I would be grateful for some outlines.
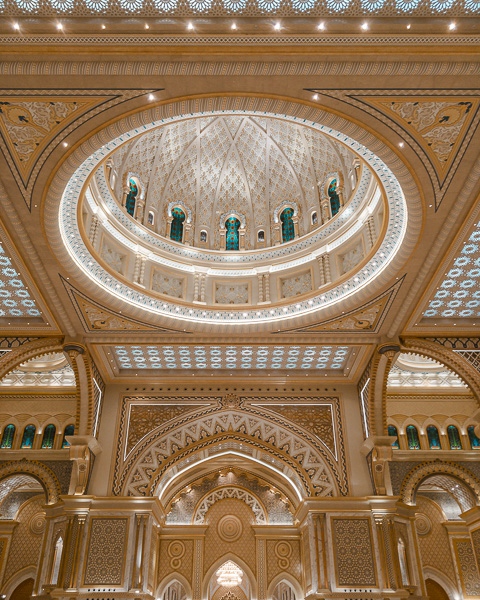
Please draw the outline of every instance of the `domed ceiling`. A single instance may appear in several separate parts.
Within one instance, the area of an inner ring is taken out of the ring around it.
[[[351,180],[355,155],[343,145],[314,130],[297,124],[259,116],[222,115],[182,121],[158,128],[125,145],[111,156],[115,196],[121,200],[128,189],[128,182],[134,177],[139,186],[141,199],[146,203],[142,213],[144,223],[148,225],[148,214],[156,232],[169,238],[168,218],[173,206],[181,206],[185,210],[188,229],[186,243],[222,250],[220,231],[227,215],[234,212],[246,227],[244,249],[274,245],[280,241],[275,225],[278,221],[278,214],[287,203],[294,207],[298,220],[298,234],[303,235],[311,230],[313,213],[315,224],[322,221],[321,201],[328,199],[327,188],[329,181],[335,178],[344,196],[349,197],[351,190]],[[259,243],[258,231],[264,232]],[[203,230],[205,241],[200,238]]]
[[[390,277],[385,271],[401,259],[399,253],[407,228],[407,206],[400,184],[385,163],[361,143],[332,128],[285,115],[230,112],[226,113],[194,114],[149,123],[125,133],[100,148],[79,166],[64,189],[57,221],[62,243],[70,258],[70,271],[85,287],[97,292],[97,298],[135,317],[169,327],[196,329],[241,325],[244,331],[264,325],[269,330],[309,324],[321,312],[328,317],[356,295],[358,301],[380,289]],[[242,240],[238,250],[226,250],[224,221],[231,215],[239,218]],[[183,237],[171,239],[172,209],[183,209],[185,216]],[[295,231],[291,238],[285,239],[280,221],[285,207],[290,207]],[[126,210],[131,180],[136,185],[135,210]],[[328,188],[335,181],[338,202],[335,208]]]

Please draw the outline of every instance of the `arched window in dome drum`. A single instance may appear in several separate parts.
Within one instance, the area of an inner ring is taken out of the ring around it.
[[[134,179],[129,179],[129,192],[126,197],[125,206],[127,213],[133,217],[135,212],[136,198],[138,194],[138,188],[137,184]]]
[[[398,432],[396,427],[392,425],[388,425],[388,435],[392,437],[397,437],[397,438],[392,444],[392,448],[397,449],[399,449]]]
[[[420,443],[417,429],[414,425],[410,425],[406,427],[406,432],[408,444],[408,448],[411,450],[416,450],[416,449],[420,450]]]
[[[42,446],[41,444],[42,449],[51,449],[53,448],[56,430],[55,425],[49,423],[45,428],[42,440]]]
[[[36,430],[36,427],[33,425],[27,425],[24,430],[24,431],[21,444],[21,448],[28,449],[26,448],[31,449],[33,446],[34,438]]]
[[[447,428],[447,432],[448,438],[449,439],[450,449],[462,449],[462,446],[460,436],[457,428],[453,425],[449,425]]]
[[[469,439],[470,443],[472,449],[480,449],[480,438],[476,436],[475,431],[475,426],[473,425],[469,425],[467,429]]]
[[[328,194],[330,201],[331,211],[332,217],[338,213],[340,209],[340,200],[339,196],[337,192],[337,180],[333,179],[330,183],[328,189]]]
[[[239,250],[239,235],[240,221],[236,217],[232,216],[227,219],[225,223],[226,235],[226,250],[233,250],[231,251]]]
[[[441,447],[439,435],[437,427],[433,426],[434,425],[429,425],[426,429],[429,446],[430,449],[441,449]]]
[[[183,240],[183,224],[186,217],[184,212],[180,207],[176,207],[172,209],[172,219],[170,231],[170,239],[177,242],[181,243]]]
[[[293,208],[286,208],[281,212],[280,218],[282,225],[282,242],[284,243],[293,240],[295,236],[293,219],[294,213]]]
[[[62,448],[66,448],[70,447],[70,443],[66,440],[66,436],[69,436],[74,435],[74,426],[75,425],[71,424],[65,427],[63,440],[62,443]]]
[[[4,429],[0,445],[1,448],[12,449],[15,432],[15,425],[9,424]]]

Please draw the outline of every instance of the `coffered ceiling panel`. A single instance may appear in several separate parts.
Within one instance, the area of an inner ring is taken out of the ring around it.
[[[294,345],[250,344],[246,345],[232,344],[184,344],[113,344],[100,347],[103,360],[109,363],[109,370],[113,376],[131,376],[134,371],[141,377],[162,377],[186,375],[190,372],[198,376],[204,375],[209,376],[212,372],[220,376],[230,375],[243,376],[247,374],[284,376],[297,373],[317,375],[338,378],[348,377],[356,368],[364,352],[364,348],[348,345]]]

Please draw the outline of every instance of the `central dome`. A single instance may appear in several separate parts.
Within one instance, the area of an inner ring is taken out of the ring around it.
[[[185,322],[196,328],[225,325],[288,327],[290,323],[318,319],[317,313],[334,314],[342,301],[351,302],[355,295],[376,290],[397,254],[406,231],[407,215],[406,204],[399,182],[382,160],[360,142],[326,125],[286,115],[230,111],[183,115],[150,122],[127,131],[101,146],[80,164],[64,188],[57,221],[63,245],[71,259],[71,272],[103,297],[107,295],[123,310],[147,320],[161,319],[185,330]]]
[[[250,250],[272,246],[303,236],[336,214],[352,190],[352,179],[356,157],[346,146],[313,129],[298,124],[260,116],[221,115],[180,121],[155,129],[123,146],[110,157],[110,179],[116,198],[132,216],[160,235],[184,244],[216,250]],[[231,224],[238,226],[237,243],[228,243]]]

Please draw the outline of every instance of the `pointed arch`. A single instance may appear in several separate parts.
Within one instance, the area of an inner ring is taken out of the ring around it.
[[[284,582],[292,588],[295,594],[295,600],[304,600],[304,594],[302,588],[300,584],[290,573],[286,572],[282,572],[272,579],[268,587],[267,596],[267,600],[274,600],[274,593],[277,586],[283,582]]]
[[[202,585],[202,598],[208,598],[208,589],[211,581],[217,570],[224,564],[230,560],[243,570],[244,575],[248,580],[249,586],[251,590],[251,595],[250,600],[256,600],[258,597],[258,589],[257,580],[254,573],[245,561],[244,561],[238,556],[232,552],[228,552],[217,559],[210,567],[205,574]]]
[[[155,598],[162,600],[166,591],[173,585],[177,584],[180,586],[182,586],[185,593],[185,597],[190,600],[193,595],[191,586],[188,580],[180,573],[175,572],[169,574],[162,580],[158,586],[156,591]]]

